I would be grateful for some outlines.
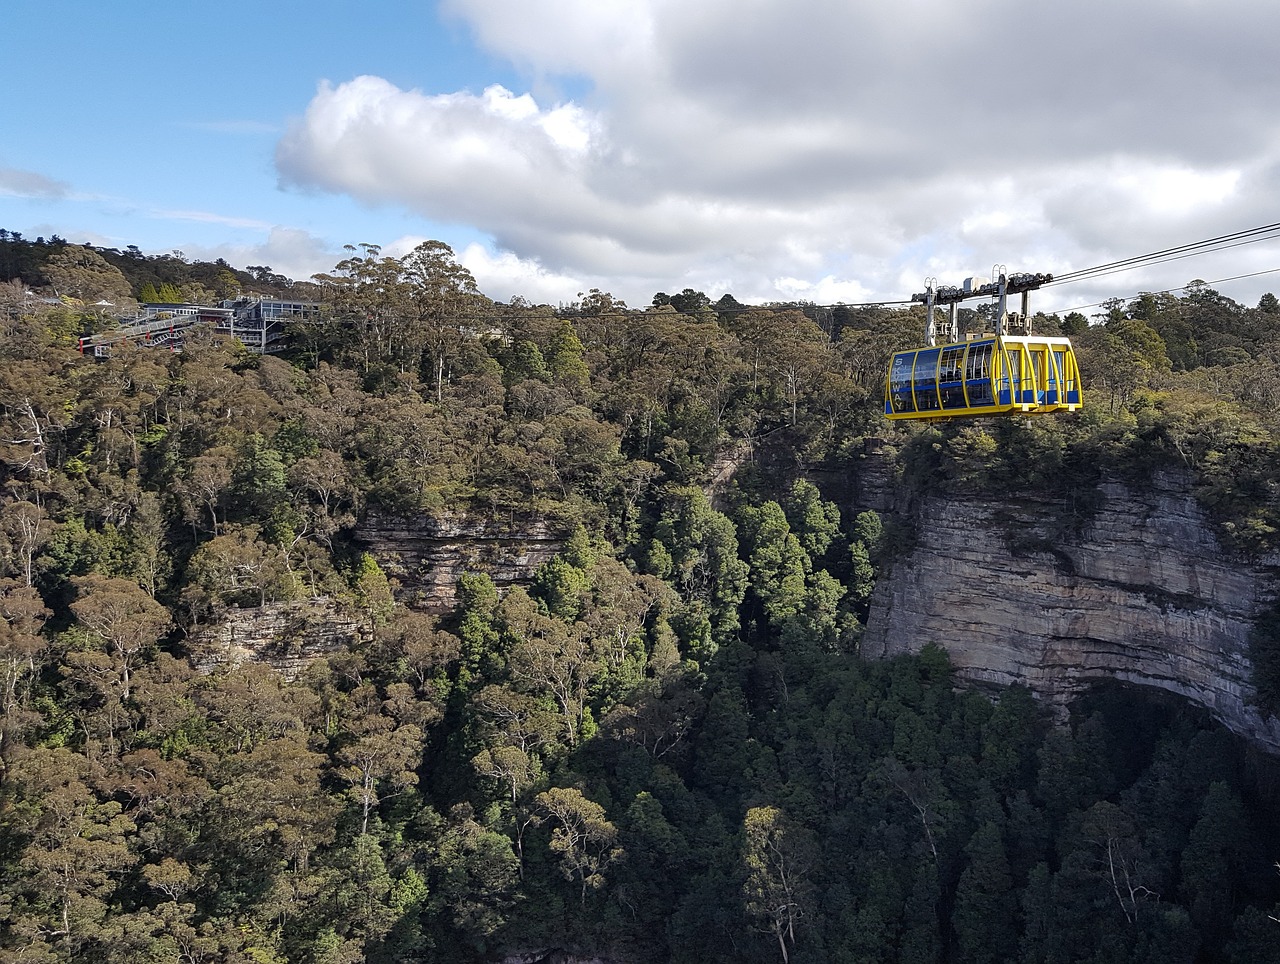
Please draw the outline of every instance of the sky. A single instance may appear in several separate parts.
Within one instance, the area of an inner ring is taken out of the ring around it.
[[[298,280],[333,268],[351,245],[373,244],[398,257],[428,238],[449,244],[489,298],[561,305],[596,287],[636,308],[686,287],[748,303],[802,300],[823,304],[903,301],[933,277],[944,285],[990,276],[994,266],[1059,275],[1280,221],[1280,74],[1274,55],[1280,8],[1273,0],[478,0],[272,1],[6,0],[0,19],[0,52],[8,81],[0,118],[0,228],[81,243],[266,267]],[[1280,286],[1280,238],[1039,291],[1032,310],[1092,312],[1104,299],[1175,289],[1197,278],[1246,305]]]

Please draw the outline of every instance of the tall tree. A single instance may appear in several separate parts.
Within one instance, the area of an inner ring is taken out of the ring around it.
[[[742,832],[742,862],[746,873],[742,891],[748,916],[756,927],[775,938],[784,964],[788,964],[797,939],[797,925],[806,912],[812,886],[809,875],[817,855],[814,843],[804,828],[792,825],[779,808],[766,806],[749,809],[744,817]]]
[[[600,889],[605,883],[604,873],[612,864],[624,858],[624,852],[617,844],[618,831],[614,824],[607,819],[604,808],[586,797],[578,789],[556,787],[539,794],[536,802],[544,818],[552,823],[551,850],[559,856],[561,871],[565,877],[580,882],[580,902],[584,903],[588,889]]]
[[[413,337],[411,326],[412,308],[408,303],[403,278],[403,267],[399,260],[382,255],[380,245],[363,244],[358,247],[346,245],[349,256],[337,264],[332,273],[318,274],[314,278],[322,287],[331,310],[352,335],[351,349],[357,359],[360,372],[366,376],[380,365],[398,366],[402,371],[416,367],[415,350],[421,351],[421,342]]]
[[[449,363],[464,338],[481,329],[484,323],[483,307],[486,303],[469,271],[456,261],[452,248],[443,242],[431,240],[421,243],[402,260],[402,269],[414,315],[414,340],[426,354],[427,368],[434,383],[437,404],[442,404]]]
[[[57,294],[73,298],[89,306],[100,301],[111,302],[114,308],[126,309],[132,302],[130,285],[120,270],[107,262],[99,253],[88,246],[69,245],[49,257],[44,270]]]
[[[391,700],[379,700],[374,684],[364,683],[349,696],[343,718],[343,730],[336,755],[340,766],[338,772],[349,785],[349,794],[360,808],[360,834],[367,834],[371,817],[380,802],[415,785],[425,737],[417,719],[397,717],[397,704]],[[413,704],[402,704],[412,712]]]
[[[70,606],[78,621],[98,637],[107,649],[119,678],[121,697],[126,700],[130,699],[132,673],[145,651],[154,645],[171,624],[170,613],[131,580],[90,574],[75,580],[78,596]]]
[[[42,718],[32,705],[34,685],[41,669],[48,646],[41,632],[50,613],[35,589],[19,580],[0,580],[0,644],[0,769],[0,784],[6,775],[15,753],[22,744],[22,736]]]
[[[5,559],[8,569],[24,581],[27,586],[34,585],[37,554],[53,535],[54,524],[39,505],[23,500],[6,502],[0,509],[0,553]]]
[[[650,552],[650,565],[657,575],[670,579],[693,610],[692,616],[706,618],[711,635],[718,641],[736,631],[739,625],[738,609],[746,590],[750,568],[738,558],[739,545],[735,526],[726,516],[713,508],[702,491],[696,488],[672,487],[663,493],[663,509],[656,526]],[[712,655],[705,651],[699,658]]]

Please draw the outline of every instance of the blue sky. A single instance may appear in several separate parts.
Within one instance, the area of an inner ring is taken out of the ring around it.
[[[0,167],[26,172],[49,182],[25,197],[0,190],[0,224],[30,236],[57,233],[71,240],[118,246],[136,244],[149,254],[181,249],[193,257],[210,249],[261,250],[271,229],[300,232],[337,259],[344,243],[387,243],[406,234],[446,234],[464,243],[480,237],[465,225],[441,226],[395,205],[371,207],[350,198],[282,185],[274,164],[275,147],[290,121],[302,113],[322,80],[376,74],[411,89],[478,89],[516,76],[500,62],[473,49],[460,23],[444,24],[433,5],[405,2],[364,4],[317,2],[195,4],[182,2],[14,2],[7,5],[1,49],[11,77],[25,77],[6,106],[8,134],[0,142]],[[300,268],[320,271],[335,262],[324,258]]]
[[[1270,44],[1280,32],[1280,6],[1267,0],[1081,0],[1073,4],[996,0],[374,0],[364,3],[8,0],[0,43],[9,84],[0,143],[0,228],[69,240],[270,267],[298,279],[333,267],[346,244],[375,243],[396,255],[429,238],[448,242],[491,297],[562,303],[595,286],[641,306],[657,291],[691,287],[748,301],[800,298],[823,303],[905,299],[931,275],[948,284],[1004,263],[1012,270],[1066,272],[1280,220],[1280,76]],[[1035,306],[1062,311],[1116,296],[1280,269],[1280,242],[1048,290]],[[1271,273],[1218,285],[1224,293],[1250,304],[1280,281]]]

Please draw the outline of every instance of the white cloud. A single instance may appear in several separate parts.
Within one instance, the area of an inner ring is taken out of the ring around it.
[[[258,219],[224,215],[213,212],[190,210],[154,210],[149,213],[151,217],[166,220],[191,221],[195,222],[222,225],[230,227],[266,230],[270,228],[270,224]]]
[[[576,152],[584,152],[590,147],[593,131],[593,126],[590,116],[580,108],[572,104],[564,104],[550,111],[540,119],[540,124],[548,136],[557,147]]]
[[[535,261],[521,259],[507,251],[494,255],[481,245],[472,243],[459,254],[458,261],[471,272],[481,290],[494,300],[509,301],[516,296],[520,296],[535,304],[559,304],[575,300],[578,293],[588,290],[577,279],[545,270]]]
[[[501,85],[494,85],[485,89],[481,102],[486,110],[490,113],[508,120],[519,121],[538,115],[538,108],[532,97],[528,93],[517,97]]]
[[[1141,163],[1132,172],[1116,174],[1112,182],[1115,189],[1130,195],[1136,204],[1143,206],[1151,213],[1164,217],[1176,217],[1217,207],[1234,195],[1240,183],[1241,172],[1237,170],[1197,170],[1181,165],[1165,165]]]
[[[234,266],[262,265],[270,267],[274,272],[296,280],[308,280],[315,274],[330,271],[345,254],[323,240],[301,230],[274,226],[269,230],[264,241],[254,244],[229,244],[210,246],[190,244],[183,248],[184,255],[194,260],[215,261],[220,258]]]
[[[437,218],[478,223],[507,219],[517,223],[580,217],[585,194],[578,159],[583,152],[589,124],[581,111],[543,111],[528,94],[517,97],[491,86],[481,97],[463,93],[430,96],[398,89],[383,79],[365,76],[334,87],[323,84],[300,123],[294,125],[277,147],[277,161],[285,180],[315,188],[352,194],[369,203],[401,203]]]
[[[0,196],[46,200],[56,200],[66,198],[70,193],[70,187],[63,182],[35,172],[0,166]]]
[[[862,303],[873,297],[873,293],[857,282],[841,280],[829,275],[815,282],[803,279],[789,278],[779,278],[774,281],[778,301],[806,301],[818,304],[834,304],[838,303],[853,304]]]
[[[543,0],[525,4],[508,0],[444,0],[442,8],[469,25],[485,46],[538,73],[555,75],[578,74],[594,78],[628,69],[628,65],[640,68],[650,61],[662,4],[643,0]]]
[[[492,85],[481,94],[412,92],[370,75],[323,86],[277,146],[277,164],[285,183],[408,208],[436,222],[463,224],[495,240],[487,269],[533,286],[593,284],[640,304],[655,291],[721,285],[743,300],[779,298],[781,292],[822,300],[906,298],[931,273],[946,281],[1003,263],[1017,270],[1063,271],[1253,225],[1280,202],[1280,140],[1273,132],[1280,73],[1268,68],[1280,7],[1265,0],[1170,5],[1163,0],[1042,6],[995,0],[836,3],[820,0],[448,0],[446,7],[488,50],[527,71],[534,94]],[[574,102],[546,95],[562,81],[583,92]]]

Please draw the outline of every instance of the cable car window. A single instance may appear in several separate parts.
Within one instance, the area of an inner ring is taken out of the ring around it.
[[[966,380],[977,379],[987,377],[990,370],[990,362],[992,351],[992,342],[987,342],[970,345],[966,366]]]
[[[893,358],[890,377],[890,398],[893,412],[908,412],[915,411],[915,406],[912,394],[912,368],[915,356],[913,352],[896,354]]]
[[[1070,376],[1067,370],[1066,363],[1066,354],[1064,350],[1059,349],[1055,349],[1053,354],[1055,359],[1057,370],[1060,375],[1064,389],[1070,389],[1072,387]]]
[[[939,366],[939,383],[943,409],[949,409],[966,407],[962,378],[963,372],[964,346],[943,349]]]
[[[966,388],[970,407],[979,407],[994,405],[990,376],[990,363],[992,352],[992,342],[969,345],[966,361]]]
[[[935,348],[917,352],[914,373],[915,398],[917,410],[922,411],[939,409],[939,402],[937,392],[937,368],[939,356],[939,350]]]
[[[1006,365],[1000,388],[1002,404],[1008,404],[1010,397],[1006,397],[1012,385],[1013,394],[1011,398],[1015,402],[1020,400],[1021,383],[1023,378],[1020,352],[1014,350],[1005,352]]]

